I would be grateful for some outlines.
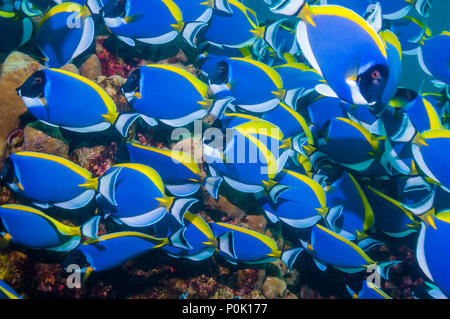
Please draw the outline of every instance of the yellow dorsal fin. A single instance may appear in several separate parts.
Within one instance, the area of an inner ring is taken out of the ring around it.
[[[180,21],[175,24],[171,24],[170,26],[174,28],[177,31],[181,33],[184,28],[185,24],[184,22]]]
[[[299,18],[308,23],[314,26],[316,26],[316,25],[313,19],[313,14],[310,7],[308,3],[305,3],[305,4],[302,9],[301,9],[299,14],[298,17]]]

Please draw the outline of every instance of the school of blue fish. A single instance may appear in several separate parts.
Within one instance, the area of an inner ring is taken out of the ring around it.
[[[91,273],[109,270],[151,251],[197,262],[215,255],[232,264],[268,263],[280,259],[290,270],[305,258],[311,258],[321,271],[330,267],[346,273],[361,273],[374,266],[381,277],[388,281],[389,269],[402,261],[372,260],[367,251],[383,243],[371,237],[378,231],[393,239],[415,235],[417,262],[427,279],[427,292],[430,298],[450,298],[449,256],[446,249],[450,241],[450,131],[447,126],[450,113],[450,30],[435,35],[426,24],[432,0],[261,0],[261,4],[274,14],[269,23],[260,24],[256,13],[239,0],[125,0],[47,1],[46,6],[31,0],[0,2],[0,28],[10,30],[0,45],[1,52],[19,48],[32,40],[40,51],[47,68],[34,72],[16,91],[31,114],[45,124],[81,134],[115,131],[125,139],[131,125],[137,121],[153,126],[184,127],[208,115],[217,118],[214,126],[231,134],[223,147],[204,137],[202,150],[205,163],[198,163],[190,153],[123,141],[130,160],[114,165],[99,178],[69,160],[48,154],[26,151],[11,154],[3,166],[1,178],[24,203],[0,205],[1,245],[11,243],[33,249],[45,249],[83,260],[84,281]],[[120,113],[111,97],[96,83],[84,77],[61,69],[94,45],[98,23],[104,24],[112,35],[132,49],[138,45],[163,45],[179,38],[199,52],[198,61],[201,76],[197,77],[180,67],[158,64],[142,66],[132,72],[121,90],[134,112]],[[254,231],[223,222],[208,222],[188,210],[198,201],[196,194],[202,188],[216,199],[224,182],[237,192],[252,194],[270,222],[281,223],[284,231],[297,230],[303,231],[291,248],[278,247],[272,238]],[[414,55],[434,88],[430,93],[399,87],[403,55]],[[51,207],[72,211],[93,205],[91,217],[79,226],[69,226],[45,213]],[[363,281],[359,291],[347,289],[351,298],[388,299],[392,298],[371,282]],[[104,219],[112,219],[123,231],[97,236],[99,224]],[[0,280],[0,298],[22,298],[5,283]],[[32,22],[32,17],[44,14],[38,25]]]

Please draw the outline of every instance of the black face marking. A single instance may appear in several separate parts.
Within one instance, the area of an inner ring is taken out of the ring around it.
[[[124,17],[126,13],[126,8],[127,0],[111,0],[106,3],[106,4],[100,11],[100,13],[103,17],[108,18],[115,18]]]
[[[16,89],[17,92],[19,96],[32,98],[43,97],[45,85],[46,83],[45,73],[42,71],[37,71],[31,75],[25,82],[23,85]]]
[[[214,69],[209,76],[209,80],[211,84],[215,84],[219,85],[220,84],[224,84],[228,82],[229,68],[229,67],[226,61],[221,61],[216,65]]]
[[[380,101],[389,77],[389,70],[387,66],[381,65],[376,65],[366,70],[363,74],[358,75],[357,82],[359,86],[361,93],[367,102],[371,103]]]
[[[123,85],[122,90],[124,93],[128,93],[139,92],[140,90],[140,80],[141,74],[140,70],[136,70],[132,72],[128,78],[125,84]]]
[[[14,183],[16,180],[16,176],[14,166],[12,161],[9,157],[5,162],[4,164],[1,172],[1,176],[0,176],[3,181],[8,184]]]

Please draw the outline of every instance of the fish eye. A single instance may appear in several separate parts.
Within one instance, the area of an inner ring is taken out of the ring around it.
[[[379,71],[378,70],[374,70],[371,75],[372,75],[372,79],[377,80],[381,78],[381,75]]]
[[[34,84],[42,84],[42,78],[38,77],[34,79]]]

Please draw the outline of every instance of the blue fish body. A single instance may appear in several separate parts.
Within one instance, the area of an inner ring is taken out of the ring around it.
[[[238,1],[230,0],[228,2],[233,13],[231,14],[215,10],[203,35],[204,40],[212,44],[234,48],[241,48],[250,45],[255,41],[256,37],[251,31],[258,29],[258,22],[256,16],[251,10]]]
[[[162,218],[168,212],[168,208],[163,206],[157,199],[162,198],[166,198],[163,182],[157,172],[151,168],[140,164],[120,164],[114,166],[106,172],[102,179],[110,178],[108,176],[114,176],[105,195],[114,198],[115,205],[110,205],[106,203],[100,197],[97,202],[104,213],[111,214],[115,218],[128,225],[133,226],[145,226],[153,224]],[[103,184],[100,179],[100,186]]]
[[[296,110],[298,101],[309,93],[314,92],[314,88],[324,81],[322,76],[314,70],[301,63],[290,63],[282,65],[276,66],[274,68],[282,79],[284,89],[286,90],[284,102]]]
[[[8,285],[4,282],[5,281],[0,280],[0,299],[24,299]]]
[[[288,152],[279,150],[281,133],[277,127],[265,121],[253,121],[242,124],[240,128],[233,130],[232,140],[229,141],[224,152],[221,152],[204,143],[204,157],[214,175],[220,173],[228,184],[240,191],[256,193],[264,189],[263,184],[276,176],[277,172],[284,166]],[[259,131],[246,131],[246,127],[251,129],[254,123],[262,124],[266,130],[265,134],[255,134]],[[271,129],[273,129],[278,137],[267,136],[267,133],[273,133]]]
[[[434,37],[425,40],[419,51],[419,61],[424,71],[438,80],[446,84],[446,85],[450,85],[450,71],[448,66],[450,62],[450,32],[443,32],[443,33]]]
[[[434,222],[434,226],[422,224],[417,246],[416,253],[417,259],[420,267],[427,277],[433,282],[448,296],[450,295],[450,282],[449,278],[446,274],[447,270],[450,265],[450,261],[446,256],[447,245],[450,226],[448,217],[449,213],[446,211],[436,215]]]
[[[374,160],[375,154],[380,148],[378,140],[361,125],[345,118],[333,118],[330,122],[325,139],[325,143],[320,148],[323,152],[327,154],[335,161],[343,165],[350,166],[354,169],[361,170],[368,167]],[[348,156],[351,152],[352,156]]]
[[[254,112],[262,112],[267,111],[277,106],[280,100],[274,93],[279,92],[283,89],[283,83],[278,73],[268,66],[262,63],[250,59],[240,58],[227,58],[217,64],[218,69],[211,73],[209,77],[211,91],[216,95],[224,95],[234,97],[233,103],[246,110]]]
[[[97,84],[83,77],[64,70],[54,69],[47,69],[34,73],[18,90],[18,92],[27,107],[36,118],[47,124],[61,127],[65,129],[81,133],[88,132],[103,131],[118,123],[119,114],[113,101]],[[25,91],[34,85],[30,83],[38,77],[46,84],[42,87],[32,96]]]
[[[314,69],[322,75],[334,93],[346,102],[365,105],[379,102],[385,88],[389,73],[386,50],[380,37],[366,21],[351,10],[337,6],[315,6],[310,8],[311,14],[311,21],[306,22],[300,21],[297,28],[297,40],[305,56]],[[329,32],[336,29],[336,32]]]
[[[425,140],[426,145],[420,144],[419,145],[415,144],[412,145],[412,150],[415,162],[422,173],[429,178],[435,183],[439,185],[443,188],[448,191],[450,190],[450,170],[449,163],[446,159],[446,153],[449,148],[450,138],[450,131],[443,129],[439,129],[437,130],[432,130],[422,133],[422,136]]]
[[[422,22],[414,18],[410,17],[406,17],[399,20],[392,21],[390,29],[397,37],[401,45],[402,51],[405,54],[409,55],[416,54],[420,43],[423,39],[425,35],[430,36],[431,32],[426,25]]]
[[[211,17],[213,13],[213,8],[204,5],[202,0],[195,0],[191,1],[181,0],[175,0],[174,2],[176,3],[182,13],[183,19],[184,22],[201,21],[208,22]]]
[[[150,146],[146,146],[134,143],[128,143],[127,146],[130,156],[131,162],[150,166],[156,170],[160,175],[165,184],[166,189],[176,196],[188,196],[195,193],[200,187],[203,184],[208,192],[214,197],[217,198],[218,189],[222,179],[203,176],[198,164],[190,154],[185,152],[173,150],[164,150]]]
[[[307,109],[309,117],[313,126],[311,130],[316,135],[324,126],[327,122],[334,118],[339,117],[343,117],[344,113],[343,107],[340,99],[332,97],[319,96],[308,105]]]
[[[262,206],[271,221],[274,222],[280,220],[293,227],[300,228],[306,228],[312,226],[322,218],[327,212],[325,192],[321,186],[308,177],[300,174],[296,172],[283,169],[279,176],[275,180],[281,185],[287,186],[290,188],[280,194],[276,199],[276,204],[272,201],[265,201]]]
[[[206,222],[200,217],[190,213],[186,212],[184,216],[184,220],[185,226],[184,225],[182,236],[185,247],[181,248],[169,245],[162,247],[162,250],[174,257],[178,258],[180,257],[195,261],[205,260],[214,254],[216,250],[217,244],[214,234]]]
[[[207,85],[188,72],[180,68],[166,65],[148,65],[138,69],[139,78],[137,84],[126,83],[122,90],[130,103],[136,111],[143,115],[144,119],[151,125],[154,121],[159,120],[166,124],[177,127],[185,125],[206,115],[207,111],[200,103],[207,99]],[[177,87],[177,91],[174,95],[173,87]]]
[[[439,187],[436,187],[435,201],[434,205],[437,212],[446,211],[446,210],[450,210],[450,193]]]
[[[98,217],[92,220],[87,227],[77,227],[67,226],[46,215],[40,211],[33,208],[21,205],[0,205],[0,218],[5,228],[13,243],[27,247],[37,249],[47,249],[57,251],[67,251],[75,248],[80,242],[82,236],[89,236],[95,238],[98,226]]]
[[[68,63],[88,49],[93,41],[95,32],[93,20],[82,6],[74,3],[63,3],[52,8],[44,17],[39,24],[36,36],[36,45],[48,60],[47,65],[50,67],[54,67],[58,68]]]
[[[378,1],[381,5],[382,10],[383,14],[383,18],[391,20],[396,20],[400,19],[404,17],[409,13],[412,8],[410,2],[403,0],[382,0]]]
[[[327,216],[327,220],[333,230],[341,236],[351,240],[364,238],[366,231],[373,226],[375,220],[372,208],[362,188],[353,176],[345,172],[342,177],[332,184],[326,195],[328,207],[335,207],[342,206],[342,209],[338,215],[334,216]]]
[[[393,299],[373,283],[366,280],[364,280],[361,288],[358,293],[352,291],[347,285],[347,289],[349,293],[352,297],[354,299],[360,299],[364,300],[369,299]]]
[[[282,79],[285,90],[303,88],[307,91],[312,89],[323,81],[323,77],[313,69],[309,68],[305,64],[297,63],[289,63],[287,64],[274,67]]]
[[[201,72],[206,76],[213,72],[216,65],[227,57],[247,58],[251,59],[252,57],[249,47],[239,48],[228,48],[226,47],[222,48],[218,48],[212,45],[206,52],[199,56],[199,62],[201,66]]]
[[[59,207],[71,209],[80,208],[86,206],[94,196],[95,191],[84,185],[93,180],[90,172],[67,160],[59,157],[40,153],[30,152],[20,152],[11,155],[4,166],[1,178],[7,182],[10,188],[22,196],[42,204],[50,204]]]
[[[210,225],[214,233],[215,237],[219,237],[227,233],[232,233],[232,240],[226,243],[230,246],[225,250],[219,246],[219,252],[226,258],[233,262],[238,262],[253,264],[271,262],[276,260],[277,253],[279,251],[275,242],[269,237],[247,229],[223,223],[211,223]],[[231,251],[233,252],[233,257],[228,253]]]
[[[167,240],[156,238],[142,233],[134,232],[120,232],[101,236],[95,240],[85,242],[76,249],[75,251],[83,254],[90,268],[87,272],[98,271],[103,271],[112,269],[121,265],[128,261],[138,257],[156,248],[167,244]]]
[[[299,134],[303,134],[307,137],[311,144],[314,142],[312,133],[309,128],[305,119],[296,111],[284,103],[280,103],[278,106],[266,112],[262,115],[261,119],[265,120],[279,127],[283,134],[285,138],[292,138],[299,135]]]
[[[418,132],[424,132],[429,130],[438,129],[442,128],[439,115],[433,105],[420,95],[418,95],[413,101],[406,106],[405,111],[408,115],[411,121]]]
[[[33,33],[34,28],[31,19],[27,17],[23,18],[19,18],[19,14],[16,12],[8,12],[0,11],[0,29],[5,35],[5,37],[0,45],[0,52],[9,52],[16,48],[20,47],[24,45],[29,42]]]
[[[357,122],[366,127],[372,125],[378,118],[372,114],[371,110],[365,106],[361,105],[357,105],[351,104],[344,102],[341,103],[341,107],[343,110],[344,114],[347,114],[347,118],[348,117],[354,121]]]
[[[318,224],[313,227],[311,235],[311,242],[309,248],[305,247],[313,257],[326,264],[331,265],[341,270],[349,272],[355,272],[364,271],[368,265],[373,264],[375,262],[356,245],[328,229]]]
[[[190,154],[184,153],[180,153],[175,154],[169,150],[164,150],[149,146],[141,145],[133,143],[128,143],[127,146],[130,156],[131,162],[150,166],[156,170],[162,178],[165,184],[174,185],[179,185],[188,184],[197,182],[197,190],[200,185],[200,169],[195,161]],[[186,161],[184,161],[182,156],[186,156]]]
[[[395,34],[388,30],[379,33],[385,44],[387,53],[389,68],[389,77],[380,102],[384,105],[388,105],[390,99],[394,97],[401,78],[402,68],[402,50],[401,45],[398,39]]]
[[[173,1],[163,0],[127,0],[125,11],[125,17],[132,17],[129,22],[122,17],[116,18],[104,18],[107,26],[111,31],[115,35],[129,39],[135,39],[144,42],[154,44],[166,43],[171,41],[177,37],[178,31],[172,26],[182,22],[182,14],[180,10]]]
[[[404,208],[400,202],[392,198],[369,186],[365,192],[373,210],[375,221],[374,227],[393,237],[403,237],[417,231],[417,225],[413,216],[409,211]]]

